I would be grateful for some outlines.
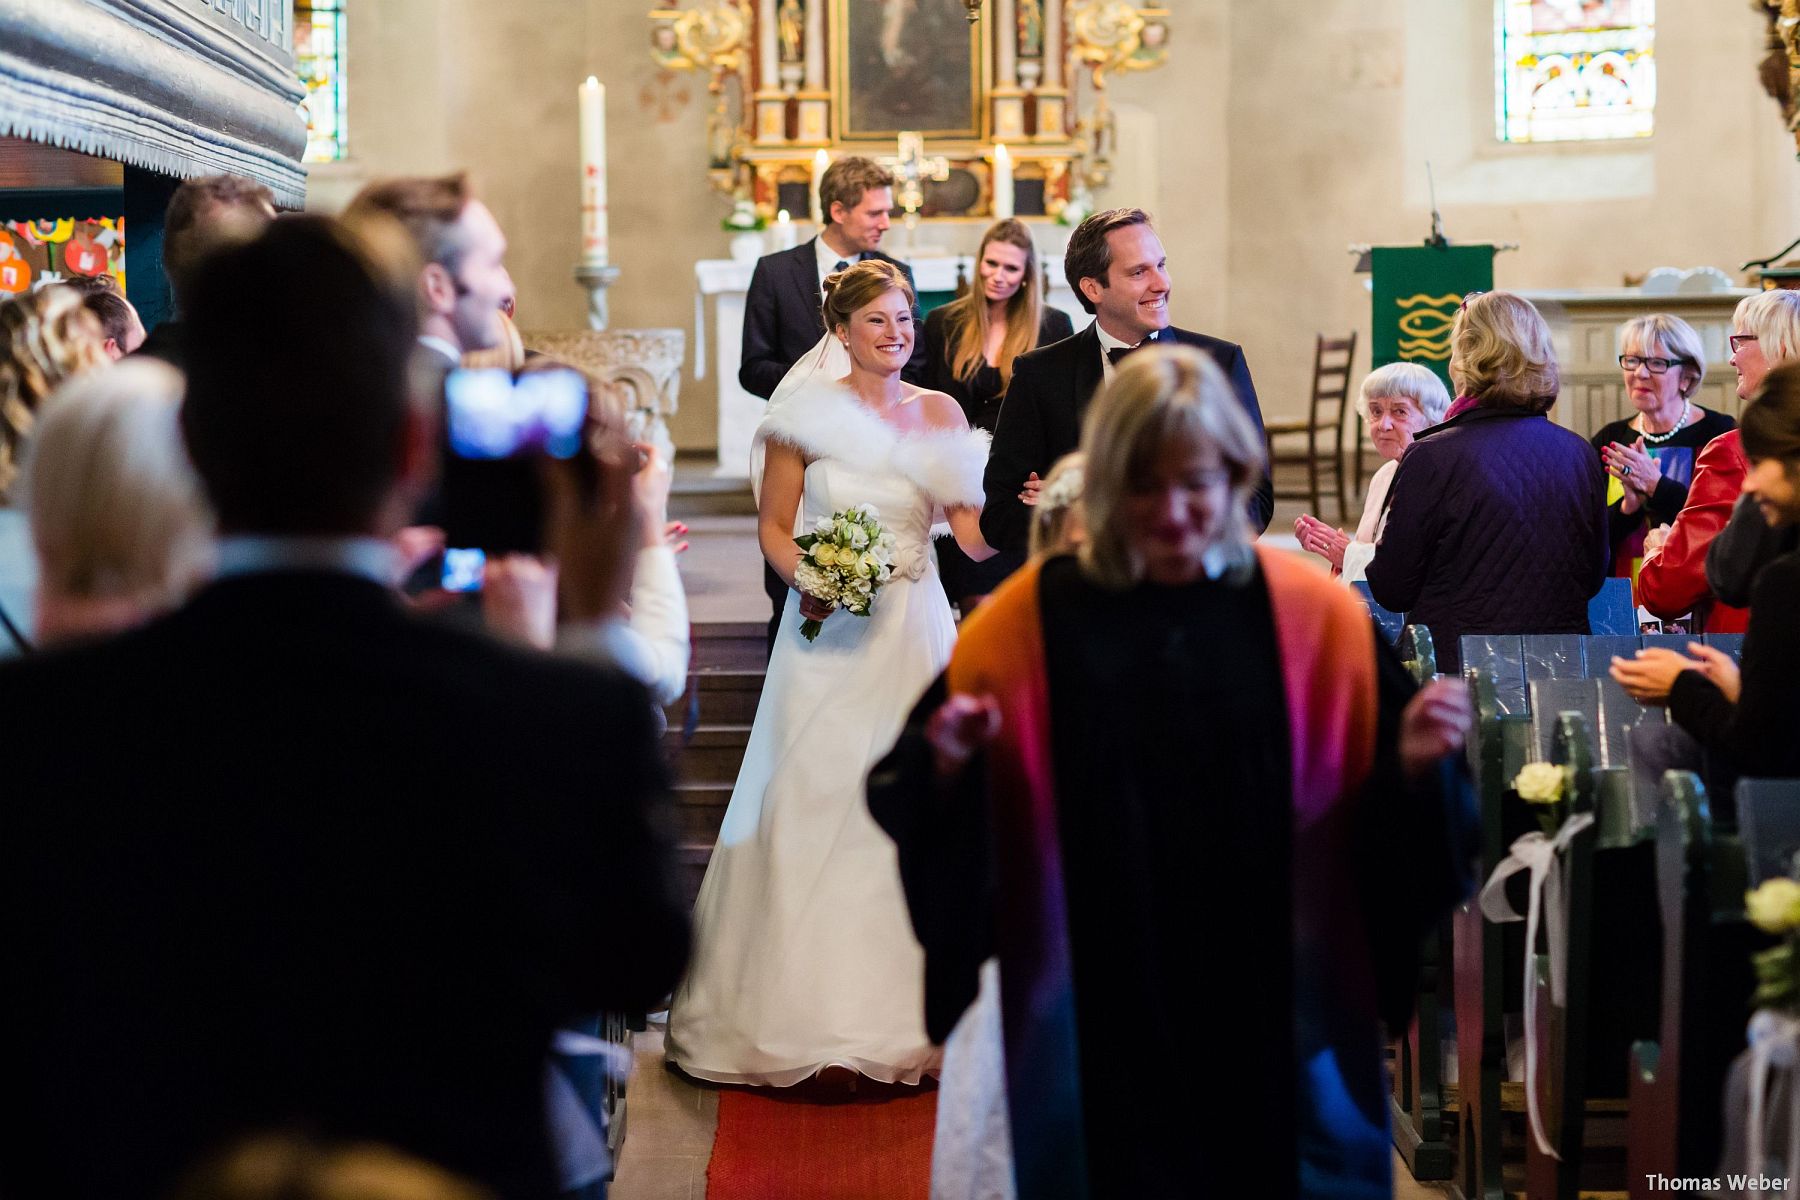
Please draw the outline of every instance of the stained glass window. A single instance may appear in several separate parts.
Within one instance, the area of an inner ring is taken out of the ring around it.
[[[1652,134],[1655,95],[1654,26],[1655,0],[1496,0],[1496,82],[1497,136],[1504,142],[1537,142],[1634,138]]]
[[[293,24],[295,67],[307,93],[301,105],[308,122],[308,139],[304,157],[305,162],[333,162],[345,158],[345,0],[296,0]]]

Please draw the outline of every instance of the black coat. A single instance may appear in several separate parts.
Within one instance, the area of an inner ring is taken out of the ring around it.
[[[1742,649],[1740,699],[1734,704],[1698,671],[1683,671],[1675,678],[1668,699],[1670,717],[1708,750],[1724,754],[1737,772],[1746,777],[1789,778],[1800,776],[1800,741],[1793,734],[1800,725],[1800,626],[1793,615],[1800,610],[1800,554],[1789,553],[1772,560],[1756,575],[1751,594],[1751,611]]]
[[[953,339],[945,307],[939,307],[926,316],[924,328],[924,373],[921,385],[949,395],[959,403],[971,427],[994,430],[1004,395],[998,370],[984,365],[971,382],[957,377],[952,367]],[[1037,347],[1046,347],[1072,336],[1073,328],[1068,313],[1045,304],[1040,320]]]
[[[259,1129],[386,1142],[470,1176],[511,1199],[555,1192],[544,1118],[544,1063],[552,1030],[576,1014],[656,1005],[679,977],[688,944],[687,912],[674,890],[672,853],[656,811],[666,787],[645,692],[618,673],[523,652],[411,619],[381,586],[339,573],[295,572],[225,579],[180,611],[129,635],[0,667],[7,765],[0,819],[0,955],[7,966],[0,1029],[8,1118],[0,1124],[0,1195],[87,1198],[160,1195],[193,1157]]]
[[[814,247],[816,238],[790,249],[759,258],[746,298],[739,383],[749,393],[768,399],[794,363],[816,346],[825,331],[821,312],[822,296]],[[920,340],[916,337],[913,353],[902,375],[909,382],[920,383],[924,360]],[[904,272],[910,286],[914,280],[909,266],[876,251],[865,256],[894,264]]]
[[[1078,334],[1019,358],[995,434],[984,483],[986,502],[981,519],[982,531],[989,544],[1010,555],[1023,555],[1027,542],[1029,511],[1016,497],[1030,472],[1043,477],[1058,458],[1078,448],[1082,422],[1089,402],[1104,380],[1097,323],[1091,323]],[[1242,346],[1219,339],[1170,327],[1159,338],[1208,352],[1226,375],[1261,437],[1264,423]],[[1257,535],[1266,529],[1273,512],[1273,485],[1265,471],[1251,502],[1252,527]]]

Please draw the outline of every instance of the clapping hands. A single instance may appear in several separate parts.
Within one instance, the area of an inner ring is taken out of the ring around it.
[[[1698,642],[1690,642],[1687,648],[1693,657],[1686,657],[1672,650],[1660,647],[1641,649],[1634,659],[1612,658],[1610,674],[1632,698],[1642,704],[1660,706],[1666,704],[1675,679],[1685,670],[1696,670],[1714,683],[1730,702],[1737,703],[1741,690],[1741,676],[1737,663],[1721,651]]]
[[[1304,514],[1295,521],[1295,534],[1302,548],[1326,558],[1337,572],[1342,572],[1344,553],[1352,540],[1348,535],[1308,514]]]
[[[1661,477],[1661,470],[1657,460],[1646,451],[1644,441],[1641,437],[1631,444],[1613,442],[1602,449],[1603,464],[1608,473],[1619,479],[1624,487],[1623,511],[1629,513],[1637,511],[1654,490]]]

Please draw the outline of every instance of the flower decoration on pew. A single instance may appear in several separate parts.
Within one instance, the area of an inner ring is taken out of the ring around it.
[[[1518,796],[1532,808],[1546,836],[1555,836],[1564,818],[1564,801],[1570,790],[1570,773],[1567,767],[1544,761],[1536,761],[1525,764],[1513,781],[1513,789]]]
[[[856,615],[868,617],[876,591],[891,579],[895,537],[881,527],[878,509],[866,503],[818,520],[812,532],[793,539],[805,553],[796,567],[795,584],[802,593],[839,606]],[[807,617],[800,630],[809,642],[818,637],[823,622]]]
[[[1796,952],[1796,942],[1800,940],[1800,882],[1785,876],[1767,880],[1745,896],[1746,915],[1759,929],[1782,938],[1781,944],[1754,954],[1753,961],[1757,984],[1754,1002],[1758,1008],[1800,1009],[1800,956]]]

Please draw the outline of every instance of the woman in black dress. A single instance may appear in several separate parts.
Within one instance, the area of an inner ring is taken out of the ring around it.
[[[1702,408],[1690,400],[1705,376],[1704,350],[1697,332],[1684,320],[1668,314],[1649,314],[1627,322],[1620,328],[1620,364],[1634,415],[1605,425],[1590,438],[1608,474],[1608,528],[1613,576],[1635,579],[1649,530],[1672,524],[1686,502],[1698,453],[1709,441],[1737,425],[1731,416]]]
[[[994,432],[1017,356],[1073,335],[1069,315],[1046,304],[1043,273],[1029,228],[1012,218],[994,224],[984,234],[976,256],[976,284],[955,300],[929,313],[924,328],[926,372],[922,385],[951,395],[961,405],[971,426]],[[979,598],[993,589],[1014,564],[1001,555],[983,565],[971,562],[948,537],[937,539],[940,570],[947,595],[965,614]]]

